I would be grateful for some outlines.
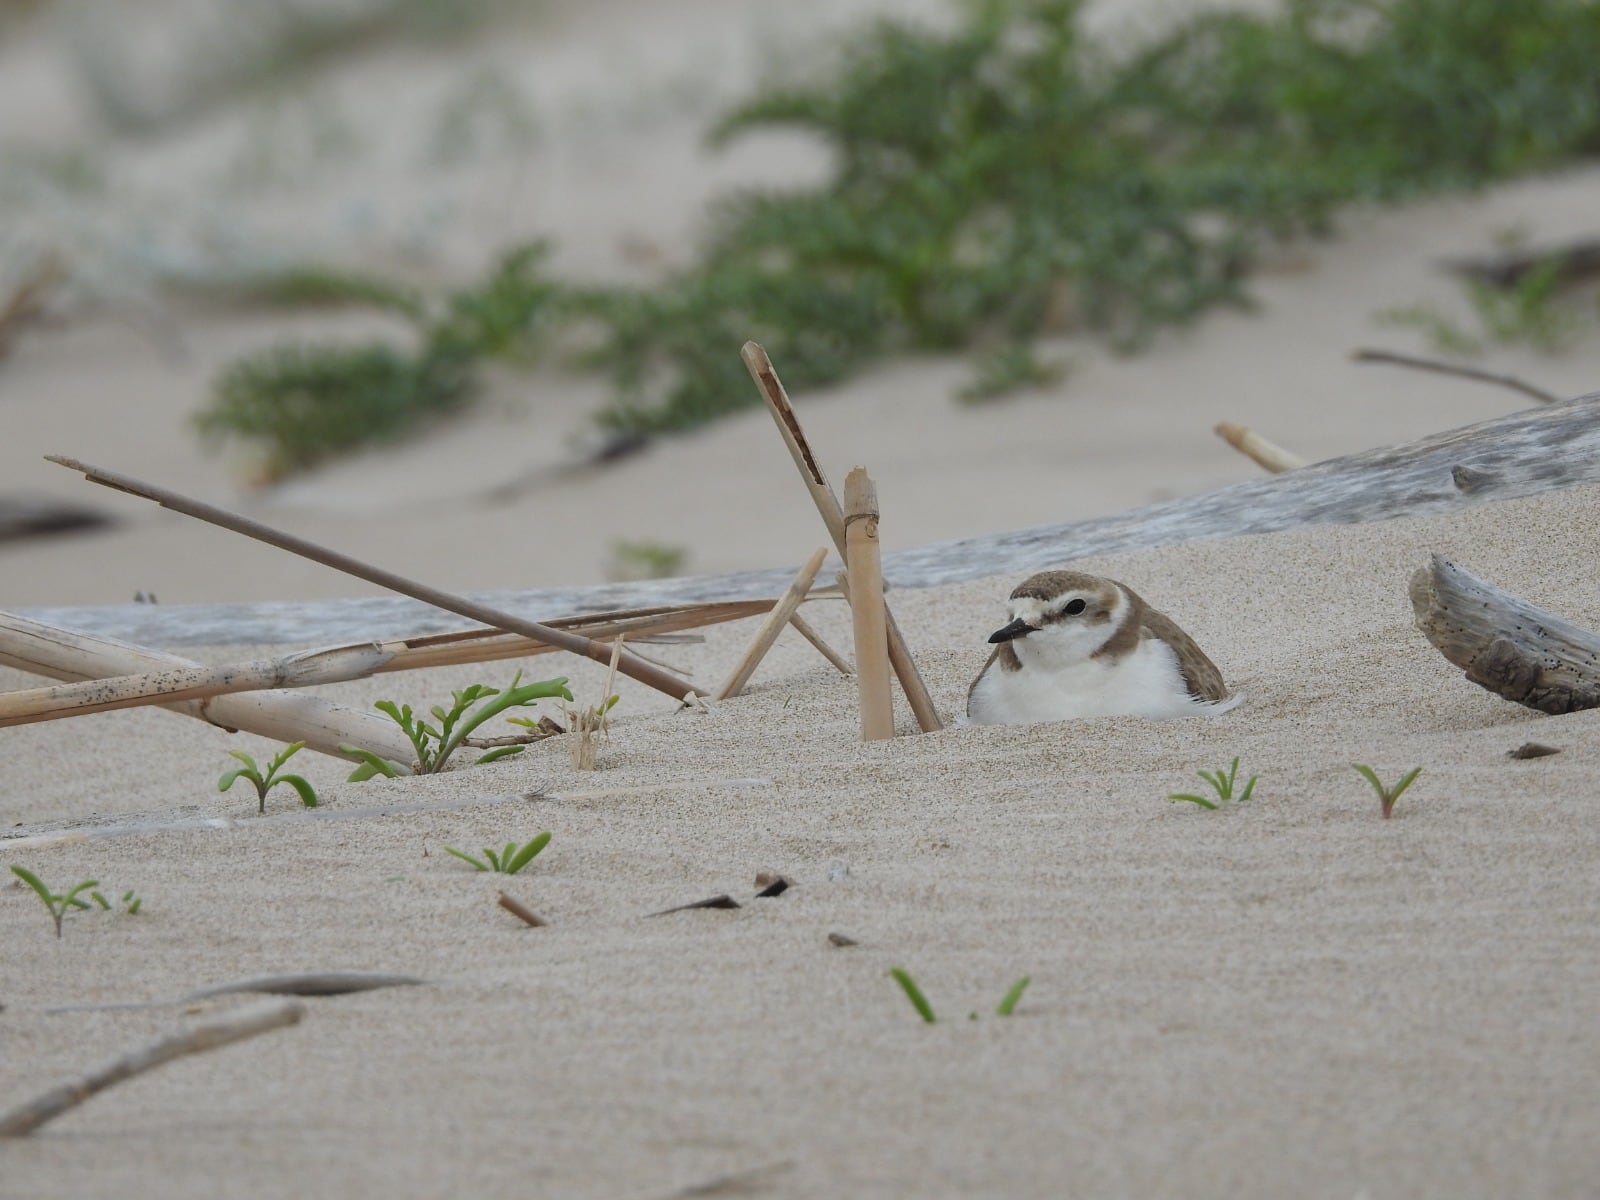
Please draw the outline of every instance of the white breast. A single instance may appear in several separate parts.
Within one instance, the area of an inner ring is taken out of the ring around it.
[[[1023,638],[1015,645],[1023,668],[1007,672],[998,662],[991,664],[972,689],[967,716],[974,724],[1021,724],[1114,715],[1128,715],[1159,719],[1226,711],[1243,699],[1237,695],[1213,704],[1189,695],[1173,651],[1163,640],[1145,639],[1129,654],[1115,658],[1091,658],[1064,665],[1047,666],[1033,659]]]

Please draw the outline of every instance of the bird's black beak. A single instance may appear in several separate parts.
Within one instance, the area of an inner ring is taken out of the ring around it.
[[[1029,625],[1019,617],[995,632],[987,639],[991,643],[1003,643],[1036,631],[1037,627]]]

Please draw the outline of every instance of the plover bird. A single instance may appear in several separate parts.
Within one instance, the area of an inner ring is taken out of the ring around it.
[[[1239,703],[1243,696],[1229,696],[1220,671],[1180,627],[1121,582],[1070,571],[1046,571],[1024,581],[1010,594],[1010,622],[988,638],[997,647],[968,691],[967,719],[973,724],[1018,724],[1112,715],[1134,715],[1159,719],[1225,711]]]

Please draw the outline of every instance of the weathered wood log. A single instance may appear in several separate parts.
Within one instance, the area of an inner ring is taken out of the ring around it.
[[[1479,578],[1453,562],[1434,556],[1429,567],[1419,569],[1411,580],[1410,591],[1417,627],[1447,660],[1464,670],[1467,679],[1506,699],[1546,713],[1558,714],[1600,706],[1600,636],[1535,606]]]
[[[924,546],[883,556],[884,574],[891,587],[927,587],[1001,574],[1023,575],[1086,557],[1244,534],[1448,513],[1468,506],[1600,482],[1600,392],[1568,401],[1527,410],[1406,443],[1315,463],[1294,471],[1103,517]],[[402,636],[447,628],[449,619],[419,603],[380,597],[327,602],[226,605],[155,605],[30,609],[35,618],[153,645],[308,644]],[[783,568],[726,575],[481,595],[485,601],[516,612],[582,612],[596,609],[690,603],[778,594],[787,584],[791,571]],[[1474,485],[1465,489],[1454,482],[1458,470]]]

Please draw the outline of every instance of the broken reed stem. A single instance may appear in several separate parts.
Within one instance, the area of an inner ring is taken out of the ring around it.
[[[398,575],[231,512],[125,476],[60,456],[45,456],[50,461],[82,473],[90,481],[152,501],[161,506],[250,537],[433,606],[601,662],[608,661],[605,645],[577,634],[553,628]],[[694,689],[667,671],[626,655],[617,663],[621,670],[635,680],[680,700]]]
[[[841,558],[845,555],[843,511],[804,434],[784,388],[764,349],[752,340],[742,347],[741,356],[760,391]],[[884,608],[890,661],[923,732],[939,731],[943,725],[909,649],[886,603]]]
[[[860,711],[861,734],[863,742],[894,737],[893,703],[890,688],[890,668],[878,538],[878,504],[875,486],[864,468],[856,467],[847,475],[844,492],[845,547],[847,568],[850,573],[850,590]]]
[[[1250,458],[1270,473],[1279,473],[1307,466],[1306,460],[1276,445],[1245,426],[1230,422],[1220,422],[1214,428],[1214,432],[1236,450]]]
[[[516,916],[531,927],[546,927],[547,922],[522,903],[503,891],[499,891],[498,896],[498,902],[499,906]]]
[[[341,744],[359,745],[388,758],[405,759],[415,751],[401,730],[391,721],[376,714],[342,706],[305,692],[269,690],[242,694],[218,695],[205,700],[159,700],[165,708],[233,732],[244,731],[287,743],[302,740],[310,750],[346,759],[353,758],[339,749]],[[57,679],[80,680],[203,667],[193,660],[33,620],[12,613],[0,612],[0,665]]]
[[[812,627],[797,611],[789,617],[789,624],[816,649],[826,660],[847,677],[855,674],[852,665],[829,646]]]
[[[1390,364],[1454,376],[1505,387],[1521,393],[1543,404],[1559,404],[1564,398],[1514,377],[1490,372],[1468,366],[1376,349],[1357,349],[1351,353],[1352,360],[1358,362]]]
[[[143,705],[165,704],[245,691],[303,687],[367,677],[392,656],[375,643],[303,652],[278,658],[217,667],[174,667],[153,673],[87,680],[0,694],[0,728]]]
[[[80,1078],[54,1088],[0,1117],[0,1137],[21,1137],[108,1087],[185,1055],[209,1050],[299,1021],[305,1010],[299,1001],[276,1000],[253,1005],[211,1021],[200,1023],[124,1053],[88,1071]]]
[[[819,547],[795,576],[790,586],[762,623],[743,655],[726,680],[714,695],[714,699],[722,700],[740,693],[785,626],[790,622],[805,599],[828,552],[826,547]]]
[[[571,748],[571,762],[574,770],[587,771],[596,767],[599,740],[607,734],[609,723],[608,714],[624,638],[620,634],[612,645],[611,662],[600,704],[583,710],[569,710],[569,733],[576,735]]]

